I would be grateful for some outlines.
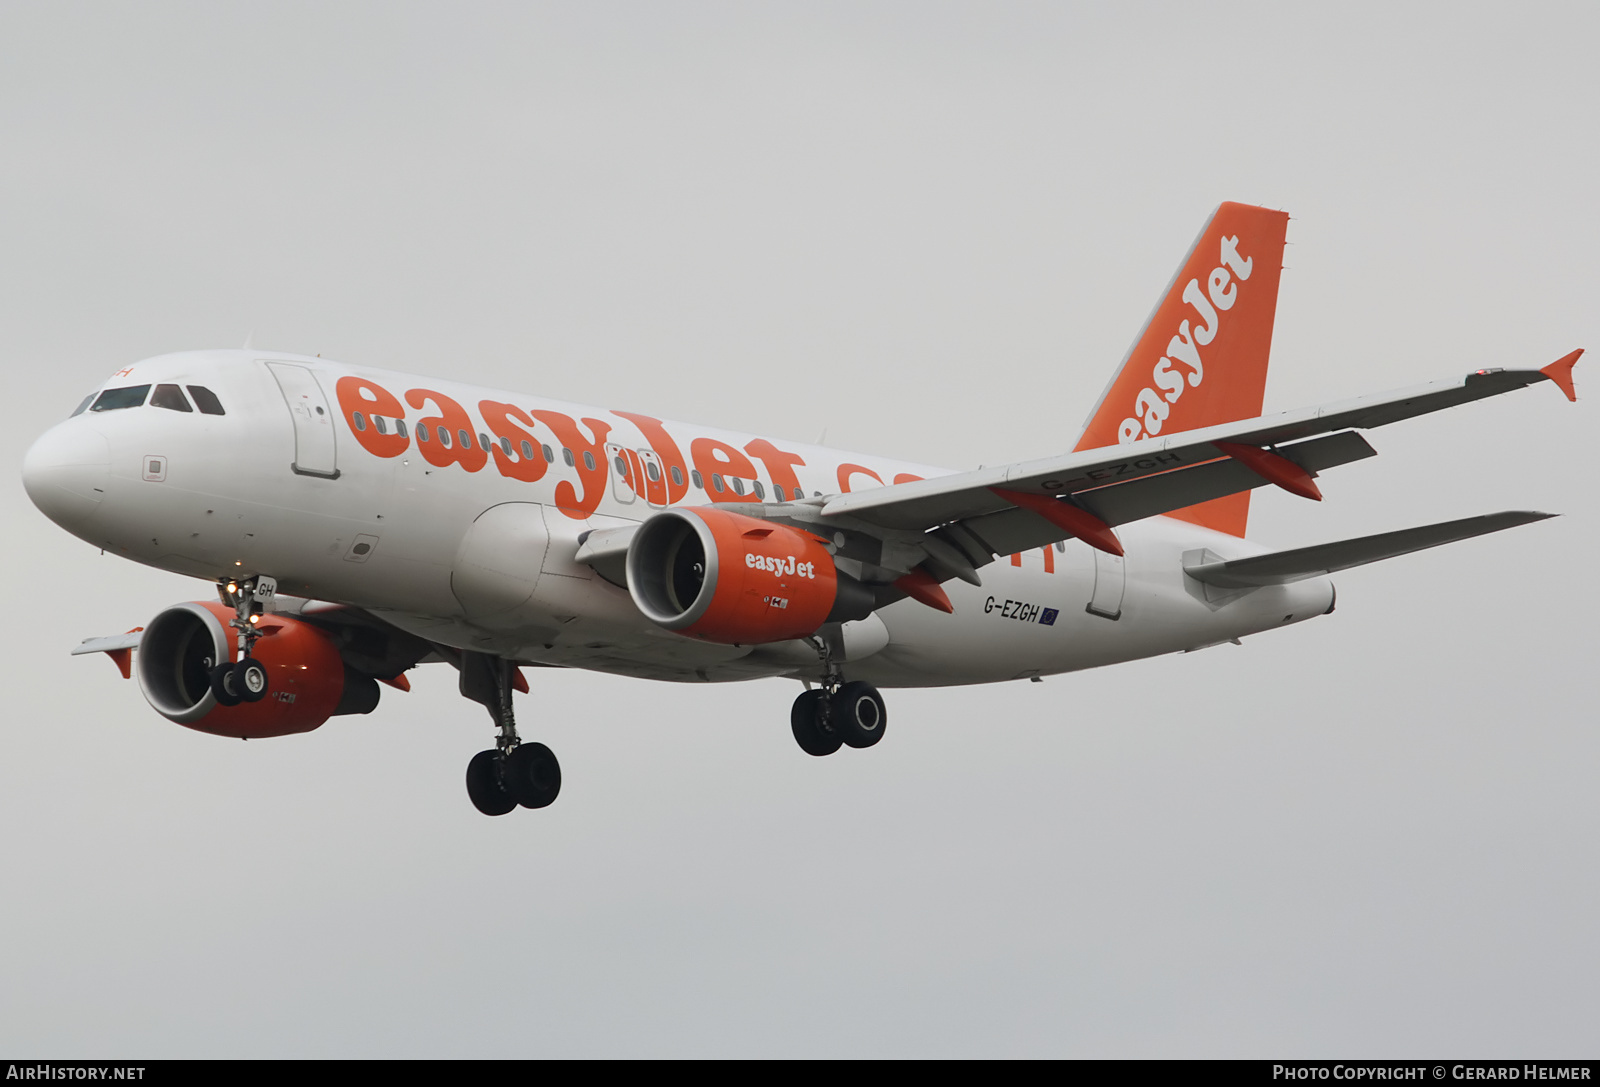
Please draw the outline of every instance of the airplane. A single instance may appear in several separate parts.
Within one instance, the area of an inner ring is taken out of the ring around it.
[[[1480,369],[1457,379],[1295,411],[1261,415],[1288,214],[1227,202],[1214,210],[1067,453],[962,472],[286,353],[217,349],[164,355],[120,369],[29,448],[22,477],[33,504],[71,535],[137,562],[215,583],[218,598],[174,604],[126,634],[86,639],[74,654],[107,653],[161,716],[197,731],[249,740],[312,731],[334,716],[374,712],[383,686],[407,692],[410,668],[435,661],[457,668],[460,694],[488,710],[496,742],[467,763],[468,798],[487,816],[550,805],[561,789],[560,764],[548,747],[518,735],[512,693],[529,691],[523,668],[577,668],[675,682],[799,679],[789,725],[796,744],[812,757],[877,745],[889,717],[880,689],[1025,680],[1231,642],[1332,612],[1333,572],[1553,516],[1512,510],[1277,552],[1245,538],[1251,491],[1269,485],[1320,501],[1319,474],[1376,453],[1359,432],[1550,380],[1572,401],[1577,350],[1538,370]]]

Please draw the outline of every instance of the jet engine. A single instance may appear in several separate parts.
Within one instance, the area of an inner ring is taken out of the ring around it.
[[[873,608],[872,592],[838,570],[823,540],[811,533],[715,508],[692,507],[660,511],[644,523],[632,538],[626,560],[628,590],[643,615],[667,629],[714,643],[746,645],[783,641],[810,635],[826,622],[865,617]]]
[[[317,627],[293,617],[269,614],[262,617],[257,627],[262,633],[251,654],[269,673],[268,694],[260,701],[221,706],[211,690],[211,671],[217,663],[234,659],[238,632],[228,625],[235,611],[216,602],[191,602],[171,606],[157,615],[145,628],[135,657],[139,684],[149,704],[169,720],[203,732],[232,737],[261,738],[311,731],[335,714],[371,712],[379,700],[376,680],[345,667],[335,643]]]

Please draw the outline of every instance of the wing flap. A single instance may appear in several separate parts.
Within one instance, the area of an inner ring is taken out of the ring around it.
[[[1186,565],[1185,572],[1200,582],[1223,588],[1240,589],[1290,583],[1546,519],[1557,515],[1534,511],[1508,511],[1236,560]]]
[[[1268,485],[1269,481],[1236,460],[1224,457],[1158,474],[1081,492],[1073,497],[1076,503],[1113,527],[1181,509],[1203,501]],[[998,554],[1011,554],[1052,543],[1062,538],[1062,532],[1039,515],[1014,507],[965,521],[964,526],[978,536]],[[1354,431],[1344,431],[1278,448],[1279,454],[1313,473],[1376,455],[1369,443]]]

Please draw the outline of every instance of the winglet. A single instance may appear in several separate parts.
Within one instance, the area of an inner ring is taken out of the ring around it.
[[[1539,371],[1556,384],[1570,401],[1576,402],[1575,388],[1572,375],[1573,367],[1580,356],[1584,353],[1584,349],[1578,349],[1545,367]]]
[[[894,585],[908,595],[913,600],[935,609],[953,615],[953,606],[948,596],[937,581],[924,570],[918,567],[895,581]]]

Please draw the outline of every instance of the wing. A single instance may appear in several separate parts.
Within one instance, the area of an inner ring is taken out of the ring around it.
[[[890,576],[923,565],[940,581],[956,576],[974,582],[976,569],[997,557],[1076,536],[1107,550],[1120,550],[1111,531],[1115,526],[1272,483],[1310,497],[1320,497],[1311,478],[1320,472],[1376,453],[1358,432],[1551,380],[1574,400],[1571,371],[1581,349],[1540,370],[1478,370],[1460,379],[1112,446],[820,499],[814,511],[769,509],[768,516],[835,527],[880,541],[883,547],[855,542],[856,558],[882,566]],[[924,558],[907,564],[919,549]],[[849,541],[840,552],[850,557]]]

